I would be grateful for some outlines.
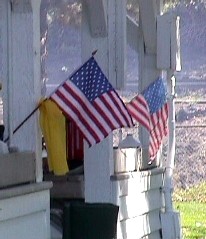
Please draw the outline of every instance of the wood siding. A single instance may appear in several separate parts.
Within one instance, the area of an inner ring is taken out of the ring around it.
[[[49,189],[52,185],[43,183],[41,184],[36,184],[18,187],[10,189],[1,190],[0,199],[0,238],[19,239],[37,239],[50,239],[50,226],[49,228],[50,220],[50,215],[49,203],[50,199],[49,194]]]
[[[161,226],[160,215],[161,209],[164,207],[162,197],[163,175],[163,170],[159,169],[155,169],[150,171],[144,172],[137,172],[131,173],[131,177],[129,179],[125,179],[117,180],[118,176],[116,176],[116,180],[113,182],[113,186],[117,191],[117,202],[119,206],[119,210],[117,238],[119,239],[156,238],[161,238],[160,235]]]

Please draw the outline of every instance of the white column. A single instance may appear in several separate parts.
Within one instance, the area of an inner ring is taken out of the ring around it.
[[[85,8],[85,2],[83,2],[82,39],[82,57],[83,61],[89,58],[94,50],[98,50],[95,56],[102,70],[108,78],[111,84],[115,87],[121,88],[124,78],[125,66],[126,38],[126,1],[112,0],[102,0],[104,9],[94,7],[95,1],[93,1],[93,5],[90,9],[95,9],[95,11],[104,11],[105,20],[103,17],[102,20],[103,26],[107,26],[106,30],[107,34],[103,36],[100,34],[93,37],[90,31],[90,27],[91,15],[88,19],[88,8]],[[113,147],[113,138],[111,133],[107,138],[100,143],[90,148],[85,145],[84,169],[85,181],[85,200],[88,202],[114,202],[116,193],[112,188],[110,177],[114,172]],[[102,13],[97,15],[102,17]]]
[[[161,75],[161,70],[157,70],[156,43],[156,39],[157,35],[156,28],[156,18],[158,10],[159,4],[154,1],[147,0],[147,1],[142,0],[138,3],[140,3],[140,31],[142,34],[139,39],[139,92],[141,92],[155,80]],[[149,143],[149,133],[145,128],[140,126],[139,136],[141,142],[143,146],[143,159],[142,163],[141,168],[149,168],[152,166],[148,165],[149,157],[148,151]],[[154,166],[154,164],[151,165]]]
[[[8,102],[4,110],[5,111],[6,127],[7,136],[9,136],[9,144],[12,146],[17,146],[20,151],[33,151],[36,153],[37,167],[36,166],[37,181],[42,181],[41,148],[41,136],[38,121],[38,115],[37,111],[14,135],[13,132],[16,128],[32,111],[36,107],[41,95],[40,63],[40,6],[41,0],[28,0],[26,1],[20,0],[18,1],[7,1],[8,13],[8,23],[7,27],[8,35],[8,62],[7,66],[8,72],[8,76],[7,84],[8,88],[7,95]]]

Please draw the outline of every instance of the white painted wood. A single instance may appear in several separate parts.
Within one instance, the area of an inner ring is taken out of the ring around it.
[[[85,202],[110,202],[120,205],[120,211],[118,219],[118,231],[117,238],[126,239],[139,238],[143,237],[148,238],[161,238],[159,232],[161,225],[159,216],[160,210],[163,206],[161,187],[163,186],[163,170],[154,172],[153,170],[139,173],[131,173],[131,177],[115,181],[115,177],[111,176],[114,172],[113,150],[112,143],[112,134],[110,136],[98,144],[90,148],[85,144],[84,171],[85,187]],[[125,62],[122,58],[124,51],[126,33],[125,29],[120,29],[126,26],[126,17],[124,5],[126,1],[112,0],[104,0],[105,12],[108,25],[108,36],[95,38],[91,36],[90,27],[88,21],[88,12],[86,12],[85,3],[83,1],[82,38],[82,58],[84,62],[96,48],[98,51],[95,57],[103,71],[111,82],[116,88],[122,82],[117,83],[119,73],[123,77],[124,71],[119,71],[120,67],[124,67]],[[148,30],[144,30],[144,36],[139,35],[139,44],[134,47],[139,47],[138,51],[140,54],[140,77],[141,81],[140,86],[140,91],[144,89],[162,73],[156,67],[156,10],[158,8],[154,0],[149,9],[153,11],[154,20]],[[142,132],[144,146],[148,151],[148,135],[145,136],[145,132]],[[145,153],[142,168],[148,168],[148,155]],[[143,9],[147,12],[148,5],[141,1],[143,5]],[[147,49],[145,52],[145,35],[147,39]],[[141,18],[139,32],[142,31]],[[143,16],[144,26],[147,20]],[[124,16],[117,15],[124,12]],[[120,55],[116,52],[123,51]],[[137,26],[131,25],[131,29]],[[148,36],[152,36],[150,40]],[[151,0],[148,4],[151,5]]]
[[[107,15],[111,16],[109,17],[108,18],[108,39],[107,39],[109,43],[108,48],[108,75],[110,83],[115,87],[116,87],[117,78],[116,73],[116,52],[116,33],[115,35],[116,29],[116,16],[115,18],[116,12],[116,0],[109,0],[111,1],[107,1]]]
[[[3,102],[3,108],[7,108],[8,106],[8,99],[7,88],[8,70],[7,64],[8,58],[7,52],[8,42],[8,38],[7,34],[5,34],[7,31],[7,23],[8,25],[7,16],[7,0],[4,0],[0,1],[0,81],[2,84],[2,89],[0,95],[2,96]],[[3,115],[3,119],[1,119],[1,123],[6,122],[8,122],[8,116],[9,115],[5,114]],[[8,127],[6,127],[5,132],[6,135],[8,135]]]
[[[180,221],[180,214],[179,212],[171,211],[169,212],[165,212],[161,213],[162,232],[162,238],[165,239],[171,239],[175,238],[179,239],[182,238],[181,232]]]
[[[108,33],[107,28],[107,20],[105,12],[104,0],[88,0],[84,1],[86,2],[88,10],[88,17],[91,33],[92,37],[106,37]]]
[[[41,0],[36,1],[32,0],[30,1],[13,1],[11,5],[7,0],[8,14],[8,22],[7,26],[8,32],[8,53],[7,51],[8,61],[6,67],[8,72],[7,83],[8,88],[6,89],[5,98],[9,102],[4,104],[4,115],[6,130],[6,138],[9,134],[10,139],[9,142],[11,146],[17,146],[21,152],[29,150],[35,152],[37,161],[36,168],[36,178],[39,183],[42,179],[41,145],[41,135],[39,126],[37,113],[32,116],[13,136],[12,132],[27,116],[36,106],[40,98],[40,87],[41,83],[40,74],[40,15],[39,16]]]
[[[97,49],[98,51],[95,57],[100,65],[100,66],[108,78],[108,79],[113,86],[118,89],[123,88],[124,84],[125,76],[126,58],[124,56],[126,52],[126,28],[123,26],[126,26],[126,18],[122,9],[127,9],[119,7],[119,4],[125,6],[125,0],[120,2],[116,0],[104,0],[103,4],[105,9],[105,12],[108,23],[108,36],[103,38],[93,38],[90,33],[88,18],[88,12],[83,12],[82,29],[82,47],[82,58],[84,62],[90,56],[93,51]],[[83,1],[83,8],[87,11],[86,5]]]
[[[171,65],[171,17],[173,17],[169,14],[163,14],[165,15],[157,16],[157,68],[160,69],[170,69]]]
[[[109,146],[110,147],[112,142],[109,137],[109,139],[105,139],[104,141],[99,144],[94,146],[91,148],[86,150],[85,154],[84,163],[85,188],[85,201],[88,202],[113,202],[113,194],[110,179],[110,166],[109,159],[111,159],[112,155],[110,154],[113,152],[109,150]]]
[[[156,0],[139,0],[139,6],[141,21],[143,28],[142,26],[143,37],[144,35],[145,49],[146,53],[156,53],[156,38],[157,34],[156,29],[156,19],[158,8],[157,10],[157,5]]]
[[[134,239],[141,238],[149,234],[151,234],[152,231],[156,231],[160,229],[161,227],[161,225],[159,215],[159,210],[157,211],[152,211],[148,214],[147,214],[129,219],[128,220],[124,220],[120,222],[121,229],[121,233],[122,233],[124,239]],[[119,233],[119,232],[120,231],[116,232]]]
[[[140,6],[140,29],[143,33],[143,36],[140,36],[139,43],[139,80],[140,78],[139,85],[139,91],[141,92],[150,84],[159,77],[163,73],[157,69],[156,46],[156,14],[160,11],[157,7],[161,5],[154,3],[157,1],[152,1],[146,0],[147,1],[139,0]],[[142,163],[140,167],[142,169],[147,169],[153,167],[158,164],[159,158],[155,161],[150,165],[148,164],[149,156],[148,152],[149,144],[149,133],[144,127],[140,126],[139,133],[139,137],[142,144],[142,149],[143,147],[142,154],[143,158]],[[145,48],[146,45],[146,50]],[[150,45],[150,50],[149,48]]]
[[[84,168],[85,184],[85,200],[88,202],[114,202],[113,193],[110,180],[110,175],[113,174],[114,170],[113,151],[112,134],[102,142],[88,149],[86,145],[85,146]],[[116,19],[112,12],[116,13],[116,1],[114,0],[110,1],[106,0],[104,1],[105,7],[105,13],[107,14],[108,22],[108,38],[92,38],[90,33],[85,5],[83,1],[83,10],[82,33],[82,55],[83,61],[87,59],[91,54],[94,49],[99,49],[95,57],[103,71],[113,86],[116,86],[117,79],[116,66],[116,51],[117,51],[115,43],[116,39],[116,34],[115,30],[116,26]],[[126,16],[125,19],[126,22]]]
[[[137,52],[139,51],[139,42],[140,32],[138,24],[129,16],[127,16],[127,44],[129,44],[129,46]]]
[[[6,66],[8,74],[7,77],[7,89],[6,89],[8,97],[7,95],[7,99],[8,101],[7,104],[8,108],[5,108],[4,106],[4,112],[6,112],[8,121],[5,121],[5,126],[7,123],[8,127],[8,131],[7,129],[9,139],[12,139],[12,131],[13,133],[12,124],[13,112],[12,110],[9,114],[9,109],[12,109],[13,96],[12,77],[12,59],[13,55],[12,46],[12,26],[11,7],[11,3],[7,1],[7,8],[6,6],[7,14],[7,37],[8,41],[7,48],[7,66]],[[10,141],[8,143],[11,147],[11,141]]]
[[[174,16],[172,20],[171,27],[171,69],[174,71],[181,71],[181,63],[180,46],[180,17],[178,16]]]
[[[34,92],[35,104],[37,105],[41,96],[41,87],[42,83],[41,74],[41,62],[40,57],[41,59],[40,50],[40,12],[41,0],[32,0],[31,2],[33,13],[33,32],[34,30],[33,39],[33,59],[34,75],[33,82],[34,88]],[[35,145],[35,150],[34,150],[36,157],[36,180],[37,182],[41,182],[43,178],[42,157],[42,143],[41,139],[42,135],[38,119],[39,117],[39,112],[35,112],[37,113],[34,115],[35,125],[34,123],[35,133],[34,137]]]
[[[85,186],[85,202],[110,202],[110,197],[111,193],[110,188],[110,160],[112,160],[112,140],[111,135],[100,143],[90,148],[87,147],[86,142],[85,145],[84,166]],[[108,46],[108,38],[92,38],[89,27],[88,20],[85,3],[83,1],[82,6],[83,10],[82,23],[82,56],[83,62],[90,57],[93,50],[98,49],[98,51],[95,56],[97,60],[105,75],[108,77]],[[104,1],[105,7],[105,11],[108,15],[107,6],[107,0]],[[114,49],[112,52],[114,53]]]
[[[22,152],[20,153],[14,153],[0,154],[0,188],[6,187],[19,184],[31,182],[35,182],[36,175],[35,172],[35,157],[34,153],[28,152]]]
[[[163,173],[160,172],[157,174],[152,175],[148,174],[144,176],[140,173],[132,173],[130,178],[128,179],[123,180],[119,180],[112,182],[115,184],[117,184],[118,191],[118,195],[121,196],[133,195],[137,195],[141,192],[145,192],[152,189],[158,189],[162,187],[163,185]],[[155,170],[156,172],[156,169],[154,169],[151,171]]]
[[[147,222],[150,228],[150,232],[146,231],[142,231],[144,227],[142,225],[144,219],[143,215],[147,215],[148,212],[152,214],[151,218],[156,217],[159,221],[159,213],[161,209],[164,205],[161,189],[163,185],[163,177],[164,169],[154,169],[149,171],[139,172],[135,172],[129,173],[130,175],[129,179],[113,180],[112,185],[113,189],[117,191],[116,197],[119,207],[119,214],[117,228],[118,236],[116,237],[120,239],[141,238],[144,234],[144,238],[154,238],[160,238],[158,231],[160,228],[160,224],[156,229],[151,221],[154,219],[151,219]],[[127,230],[130,235],[126,236],[126,230]],[[148,233],[152,234],[147,236],[147,232]],[[155,211],[155,214],[151,213]]]
[[[0,200],[0,238],[9,239],[37,239],[35,238],[42,239],[50,239],[50,216],[49,201],[50,199],[49,194],[49,190],[44,190],[46,191],[41,191],[33,193],[11,197]]]
[[[32,12],[32,10],[31,1],[29,0],[12,0],[10,1],[11,3],[12,11],[16,13],[25,13]]]
[[[145,236],[140,239],[160,239],[161,237],[161,231],[159,230],[155,231],[154,231],[148,235]]]
[[[165,14],[161,16],[157,16],[157,68],[167,70],[180,71],[181,69],[180,48],[180,39],[179,24],[180,18],[176,16],[173,14]]]
[[[109,80],[113,86],[117,89],[122,89],[124,88],[126,73],[126,18],[126,1],[124,0],[120,1],[116,0],[111,0],[107,2],[108,6],[108,11],[107,13],[109,17],[108,18],[108,62]]]
[[[116,62],[115,60],[116,68],[116,88],[119,89],[123,89],[125,85],[126,77],[126,29],[126,0],[116,0],[116,15],[115,13],[116,18],[115,23],[116,27],[115,32],[115,48]]]
[[[159,210],[162,206],[162,193],[158,190],[151,190],[149,191],[144,193],[140,193],[137,195],[132,195],[120,197],[119,202],[120,209],[119,210],[119,217],[121,221],[124,220],[131,218],[137,217],[154,210]]]

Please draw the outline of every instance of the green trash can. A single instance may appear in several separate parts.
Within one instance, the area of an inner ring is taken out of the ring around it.
[[[116,237],[117,224],[117,220],[119,208],[117,205],[106,203],[70,203],[64,206],[63,213],[63,239],[115,239]]]

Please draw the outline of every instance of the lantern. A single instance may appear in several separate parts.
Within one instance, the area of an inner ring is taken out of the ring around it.
[[[139,170],[140,162],[142,155],[142,150],[140,141],[135,139],[134,138],[132,134],[127,134],[126,138],[119,143],[118,147],[114,149],[114,159],[115,163],[114,168],[115,173],[119,173],[135,171]]]

